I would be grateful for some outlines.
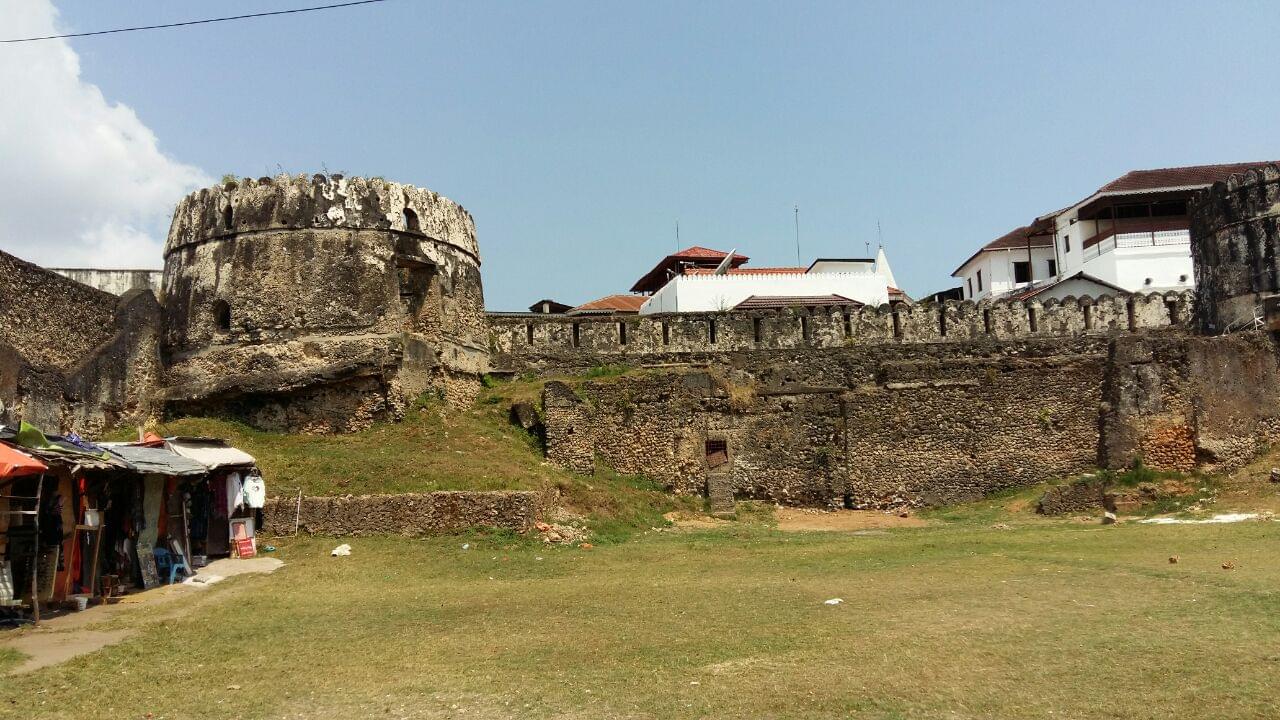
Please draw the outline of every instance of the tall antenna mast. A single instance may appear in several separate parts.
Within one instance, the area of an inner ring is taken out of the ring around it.
[[[798,204],[794,208],[795,241],[796,247],[796,262],[797,266],[801,266],[800,241],[799,216]]]
[[[679,222],[677,218],[675,222],[675,231],[676,251],[679,252],[680,248],[680,237]]]
[[[883,248],[883,240],[880,220],[878,218],[877,223],[877,230],[878,244],[880,248]]]

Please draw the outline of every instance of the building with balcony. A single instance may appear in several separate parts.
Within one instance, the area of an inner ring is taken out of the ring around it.
[[[1253,162],[1132,171],[1106,184],[1077,203],[1039,218],[987,244],[952,273],[962,281],[966,298],[975,300],[1017,292],[1022,296],[1033,290],[1036,297],[1063,297],[1095,289],[1102,293],[1193,289],[1194,275],[1191,261],[1189,204],[1193,194],[1235,173],[1267,163]]]

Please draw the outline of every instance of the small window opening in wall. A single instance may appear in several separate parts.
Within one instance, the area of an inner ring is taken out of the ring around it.
[[[1016,261],[1013,263],[1015,283],[1027,283],[1031,281],[1031,263],[1028,261]]]
[[[978,292],[983,292],[984,288],[983,285],[982,274],[982,270],[977,270],[976,273],[977,288]]]
[[[1169,299],[1165,301],[1165,305],[1168,316],[1169,323],[1172,325],[1177,325],[1179,321],[1178,314],[1177,300]]]
[[[534,327],[532,323],[526,323],[526,343],[531,346],[534,342]]]
[[[713,344],[717,343],[716,320],[711,318],[708,322],[708,343]]]
[[[231,324],[231,310],[229,304],[223,300],[218,300],[213,304],[215,328],[220,332],[229,332]]]
[[[618,322],[618,329],[619,345],[627,345],[627,326],[626,322]]]
[[[420,221],[415,211],[409,208],[405,208],[403,212],[404,223],[406,231],[416,233],[421,233]]]
[[[1149,277],[1144,279],[1144,286],[1151,286],[1153,283],[1153,279]]]
[[[851,315],[848,313],[844,313],[842,317],[843,329],[844,336],[847,338],[852,335]]]
[[[1071,252],[1071,243],[1069,235],[1063,235],[1063,241],[1064,253],[1068,253]]]
[[[894,310],[891,315],[892,320],[893,336],[896,339],[901,339],[903,336],[903,332],[901,324],[900,313],[896,310]]]
[[[762,319],[757,317],[752,319],[753,327],[753,336],[754,342],[758,344],[762,342]]]
[[[708,468],[715,468],[728,463],[727,450],[727,441],[723,440],[707,440],[705,443],[705,455]]]
[[[986,334],[993,334],[993,321],[991,309],[983,309],[983,314],[984,330]]]
[[[1188,275],[1184,274],[1183,274],[1179,276],[1179,282],[1182,283],[1186,283],[1188,280]]]
[[[232,230],[234,226],[233,207],[229,202],[223,211],[223,225],[225,230]]]
[[[572,346],[576,348],[580,347],[581,337],[581,330],[580,323],[574,322],[572,325]]]
[[[1093,329],[1093,306],[1090,304],[1086,304],[1082,307],[1084,322],[1085,331]]]
[[[946,310],[945,306],[939,306],[939,310],[938,314],[939,320],[939,331],[941,337],[947,337],[947,323]]]
[[[1027,307],[1029,329],[1032,334],[1038,331],[1038,312],[1036,308],[1032,307]]]
[[[800,316],[802,339],[805,344],[810,343],[811,339],[810,318],[805,315]]]
[[[670,345],[670,329],[669,322],[664,320],[662,323],[662,345]]]

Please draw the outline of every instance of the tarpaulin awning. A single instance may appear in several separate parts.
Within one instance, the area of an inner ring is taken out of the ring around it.
[[[256,460],[250,455],[227,444],[224,440],[213,438],[172,437],[167,439],[168,448],[178,454],[196,461],[211,470],[223,467],[252,466],[256,464]]]
[[[37,459],[4,444],[0,444],[0,480],[29,475],[36,475],[41,474],[48,470],[47,465]]]
[[[185,457],[162,447],[152,447],[130,444],[112,444],[102,443],[103,447],[112,454],[118,456],[131,465],[140,473],[173,476],[205,475],[209,469],[195,460]]]

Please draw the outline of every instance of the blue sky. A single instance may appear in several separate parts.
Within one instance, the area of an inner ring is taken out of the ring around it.
[[[74,40],[82,81],[132,109],[164,155],[207,176],[329,171],[382,176],[432,188],[465,205],[477,219],[488,307],[516,310],[543,296],[574,303],[622,291],[674,247],[677,218],[683,243],[740,250],[756,265],[795,263],[792,206],[800,206],[801,256],[861,256],[881,223],[885,248],[903,287],[915,296],[950,286],[949,273],[978,246],[1037,215],[1067,205],[1129,169],[1280,158],[1277,138],[1280,5],[1273,3],[805,3],[453,3],[393,0],[379,5],[254,21]],[[59,1],[58,28],[77,31],[300,6],[307,2],[125,3]]]

